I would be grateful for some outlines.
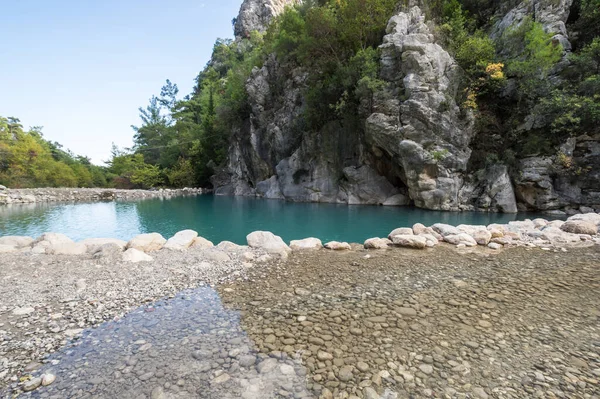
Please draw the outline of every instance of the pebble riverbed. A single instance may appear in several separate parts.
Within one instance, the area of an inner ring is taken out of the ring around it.
[[[79,317],[87,309],[92,316],[98,304],[120,303],[106,294],[133,286],[131,303],[146,304],[115,320],[111,319],[123,306],[103,310],[109,320],[72,342],[63,341],[49,357],[43,349],[31,350],[48,325],[35,323],[35,312],[22,316],[0,309],[0,329],[5,331],[0,344],[0,362],[23,364],[16,375],[25,382],[5,383],[1,397],[19,393],[28,380],[51,374],[56,376],[54,383],[20,395],[47,398],[280,398],[492,398],[598,398],[600,394],[600,246],[551,251],[521,247],[496,252],[482,247],[460,248],[442,245],[422,251],[406,249],[367,250],[355,245],[351,251],[313,251],[292,253],[286,262],[270,262],[246,268],[240,254],[229,255],[236,265],[220,273],[233,276],[226,279],[213,275],[214,289],[200,282],[207,278],[201,273],[181,282],[175,277],[194,272],[193,257],[205,259],[204,251],[159,257],[150,265],[130,266],[135,272],[112,268],[110,262],[74,261],[69,265],[74,271],[66,285],[58,281],[64,258],[48,255],[43,282],[16,283],[15,274],[24,266],[17,254],[0,281],[4,292],[19,293],[37,288],[47,307],[61,292],[70,297],[70,283],[86,304],[73,305]],[[78,286],[79,273],[87,274],[87,287]],[[153,302],[162,293],[173,298]],[[196,289],[179,291],[195,284]],[[80,326],[91,325],[87,319]]]

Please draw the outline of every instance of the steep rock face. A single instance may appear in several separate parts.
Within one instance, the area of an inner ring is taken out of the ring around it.
[[[495,25],[491,34],[491,38],[499,38],[507,29],[517,27],[528,17],[542,24],[545,32],[554,34],[553,39],[561,43],[564,49],[568,51],[572,48],[568,38],[566,23],[573,1],[574,0],[524,0],[519,5],[512,9],[500,20]]]
[[[251,111],[246,121],[233,132],[227,165],[212,178],[216,194],[245,195],[296,201],[362,204],[405,205],[413,203],[421,208],[443,210],[484,210],[498,212],[515,212],[519,210],[550,210],[581,205],[600,208],[600,150],[599,137],[580,137],[566,144],[563,152],[570,165],[557,167],[558,157],[533,157],[520,160],[520,166],[510,174],[505,166],[497,165],[478,171],[468,171],[467,166],[471,153],[470,146],[474,132],[472,114],[459,108],[460,71],[452,57],[436,43],[420,9],[414,7],[391,18],[381,49],[381,79],[387,82],[387,87],[374,95],[372,113],[365,121],[364,130],[332,121],[316,133],[304,128],[303,114],[305,107],[304,91],[307,86],[308,72],[292,65],[281,65],[275,57],[269,57],[262,67],[254,69],[246,84]],[[497,36],[510,26],[519,25],[528,14],[542,23],[547,31],[567,37],[564,26],[572,0],[539,0],[533,3],[524,2],[508,12],[494,27],[492,34]],[[291,1],[245,0],[236,27],[236,35],[243,36],[251,29],[264,30],[269,19]],[[265,7],[280,4],[264,12]]]
[[[240,11],[235,23],[234,30],[235,37],[248,37],[252,31],[264,32],[273,18],[283,12],[286,6],[301,2],[298,0],[244,0],[241,6]]]
[[[600,157],[600,136],[593,137],[585,135],[570,139],[560,148],[560,155],[552,157],[530,157],[521,160],[518,174],[515,179],[515,189],[522,210],[553,210],[567,207],[574,208],[585,206],[593,208],[600,208]]]
[[[403,180],[408,187],[410,196],[417,206],[429,209],[456,210],[461,206],[458,194],[463,182],[462,174],[465,170],[470,156],[469,143],[473,135],[473,123],[471,115],[461,112],[456,101],[459,79],[458,66],[449,54],[435,42],[433,36],[424,22],[424,17],[418,7],[414,7],[407,13],[401,13],[390,19],[382,47],[382,78],[391,83],[388,90],[380,95],[375,107],[376,111],[366,121],[366,139],[368,145],[375,148],[401,166]]]

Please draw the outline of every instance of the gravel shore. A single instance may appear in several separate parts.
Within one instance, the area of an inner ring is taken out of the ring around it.
[[[211,191],[197,188],[148,190],[134,189],[130,190],[105,188],[41,188],[19,189],[8,189],[4,186],[0,186],[0,205],[7,204],[11,204],[49,202],[70,202],[93,201],[132,200],[154,198],[167,198],[185,195],[198,195]]]
[[[287,261],[258,262],[261,251],[227,244],[208,249],[192,248],[185,251],[160,250],[152,253],[153,262],[123,263],[120,253],[107,257],[17,254],[3,254],[0,280],[0,397],[40,383],[50,370],[57,381],[28,393],[37,397],[137,397],[142,398],[217,397],[273,398],[277,397],[366,398],[444,397],[449,398],[598,398],[600,373],[600,246],[546,251],[536,248],[515,248],[496,251],[483,247],[459,248],[444,244],[420,251],[403,248],[368,250],[354,244],[351,251],[292,251]],[[221,297],[197,290],[186,294],[196,306],[182,312],[181,290],[214,284]],[[79,349],[63,349],[49,357],[88,327],[97,326],[104,321],[110,321],[75,341]],[[151,303],[163,297],[176,297],[161,304]]]
[[[36,368],[44,356],[67,344],[68,340],[76,336],[86,328],[97,326],[105,321],[121,317],[127,312],[145,303],[172,296],[184,289],[204,284],[214,284],[231,279],[242,278],[250,264],[245,260],[253,253],[260,255],[259,251],[250,252],[245,248],[231,244],[226,251],[216,247],[207,249],[193,248],[186,251],[175,251],[165,250],[152,253],[153,261],[136,263],[124,262],[120,251],[116,251],[112,257],[104,253],[102,257],[95,258],[91,255],[37,255],[17,253],[1,254],[0,265],[0,389],[10,384],[16,384],[23,375]]]

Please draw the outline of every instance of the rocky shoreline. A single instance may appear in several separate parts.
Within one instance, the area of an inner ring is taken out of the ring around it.
[[[197,287],[207,283],[225,287],[230,284],[245,284],[249,274],[261,274],[270,270],[286,271],[292,263],[310,261],[312,265],[320,259],[327,265],[331,257],[345,256],[363,259],[377,259],[374,264],[401,256],[420,262],[452,252],[459,258],[467,257],[475,251],[483,256],[540,249],[554,252],[557,257],[575,247],[599,247],[600,214],[591,213],[571,216],[567,221],[550,221],[539,219],[482,226],[433,224],[430,228],[420,224],[396,229],[385,238],[371,238],[361,245],[338,242],[321,243],[316,237],[292,241],[288,244],[270,232],[253,232],[247,236],[247,246],[225,241],[216,245],[190,230],[181,231],[167,240],[158,233],[142,234],[127,242],[114,239],[90,239],[74,242],[62,234],[47,233],[38,238],[9,236],[0,238],[1,267],[0,276],[0,390],[6,387],[12,392],[38,389],[44,381],[51,385],[55,374],[32,377],[47,361],[47,356],[79,337],[85,328],[95,327],[106,321],[118,319],[142,304],[173,296],[185,289]],[[372,396],[366,396],[354,387],[352,391],[359,398],[376,398],[376,388],[361,386]],[[335,384],[323,385],[314,379],[320,394],[334,392]],[[311,288],[299,286],[293,289],[296,295],[311,295]],[[498,250],[513,247],[518,249],[503,251]]]
[[[179,196],[199,195],[210,192],[210,190],[199,188],[167,189],[151,190],[143,190],[135,189],[131,190],[102,188],[40,188],[18,189],[10,189],[0,185],[0,205],[11,204],[55,202],[73,202],[96,201],[131,200],[154,198],[167,198]]]

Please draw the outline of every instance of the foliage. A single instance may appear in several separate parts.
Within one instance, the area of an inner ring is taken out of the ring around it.
[[[309,72],[305,116],[309,128],[316,131],[332,120],[343,119],[357,115],[362,101],[366,102],[367,110],[371,106],[373,93],[381,88],[384,82],[379,79],[379,53],[377,49],[385,32],[385,28],[396,6],[396,0],[334,0],[318,2],[306,2],[295,7],[287,8],[269,28],[265,37],[265,48],[267,52],[273,51],[281,62],[300,65]]]
[[[0,184],[15,188],[34,187],[106,187],[106,169],[91,164],[88,158],[75,155],[69,151],[65,151],[59,143],[54,143],[44,139],[41,128],[35,127],[25,130],[18,119],[12,117],[6,118],[0,116]]]
[[[567,82],[561,87],[556,88],[551,95],[541,100],[540,113],[549,116],[551,120],[551,131],[558,141],[570,136],[600,132],[600,38],[596,38],[578,53],[571,55],[571,68],[567,74]]]
[[[573,8],[571,12],[575,17],[575,21],[570,28],[574,31],[574,46],[576,50],[584,47],[591,43],[596,38],[600,36],[600,0],[575,0]]]
[[[530,18],[526,18],[518,27],[506,31],[502,39],[502,45],[507,54],[505,62],[507,66],[507,75],[518,79],[519,85],[519,100],[524,100],[534,103],[537,98],[548,94],[550,83],[547,79],[549,72],[560,59],[563,51],[562,46],[552,40],[552,34],[546,33],[540,23],[534,21]]]

